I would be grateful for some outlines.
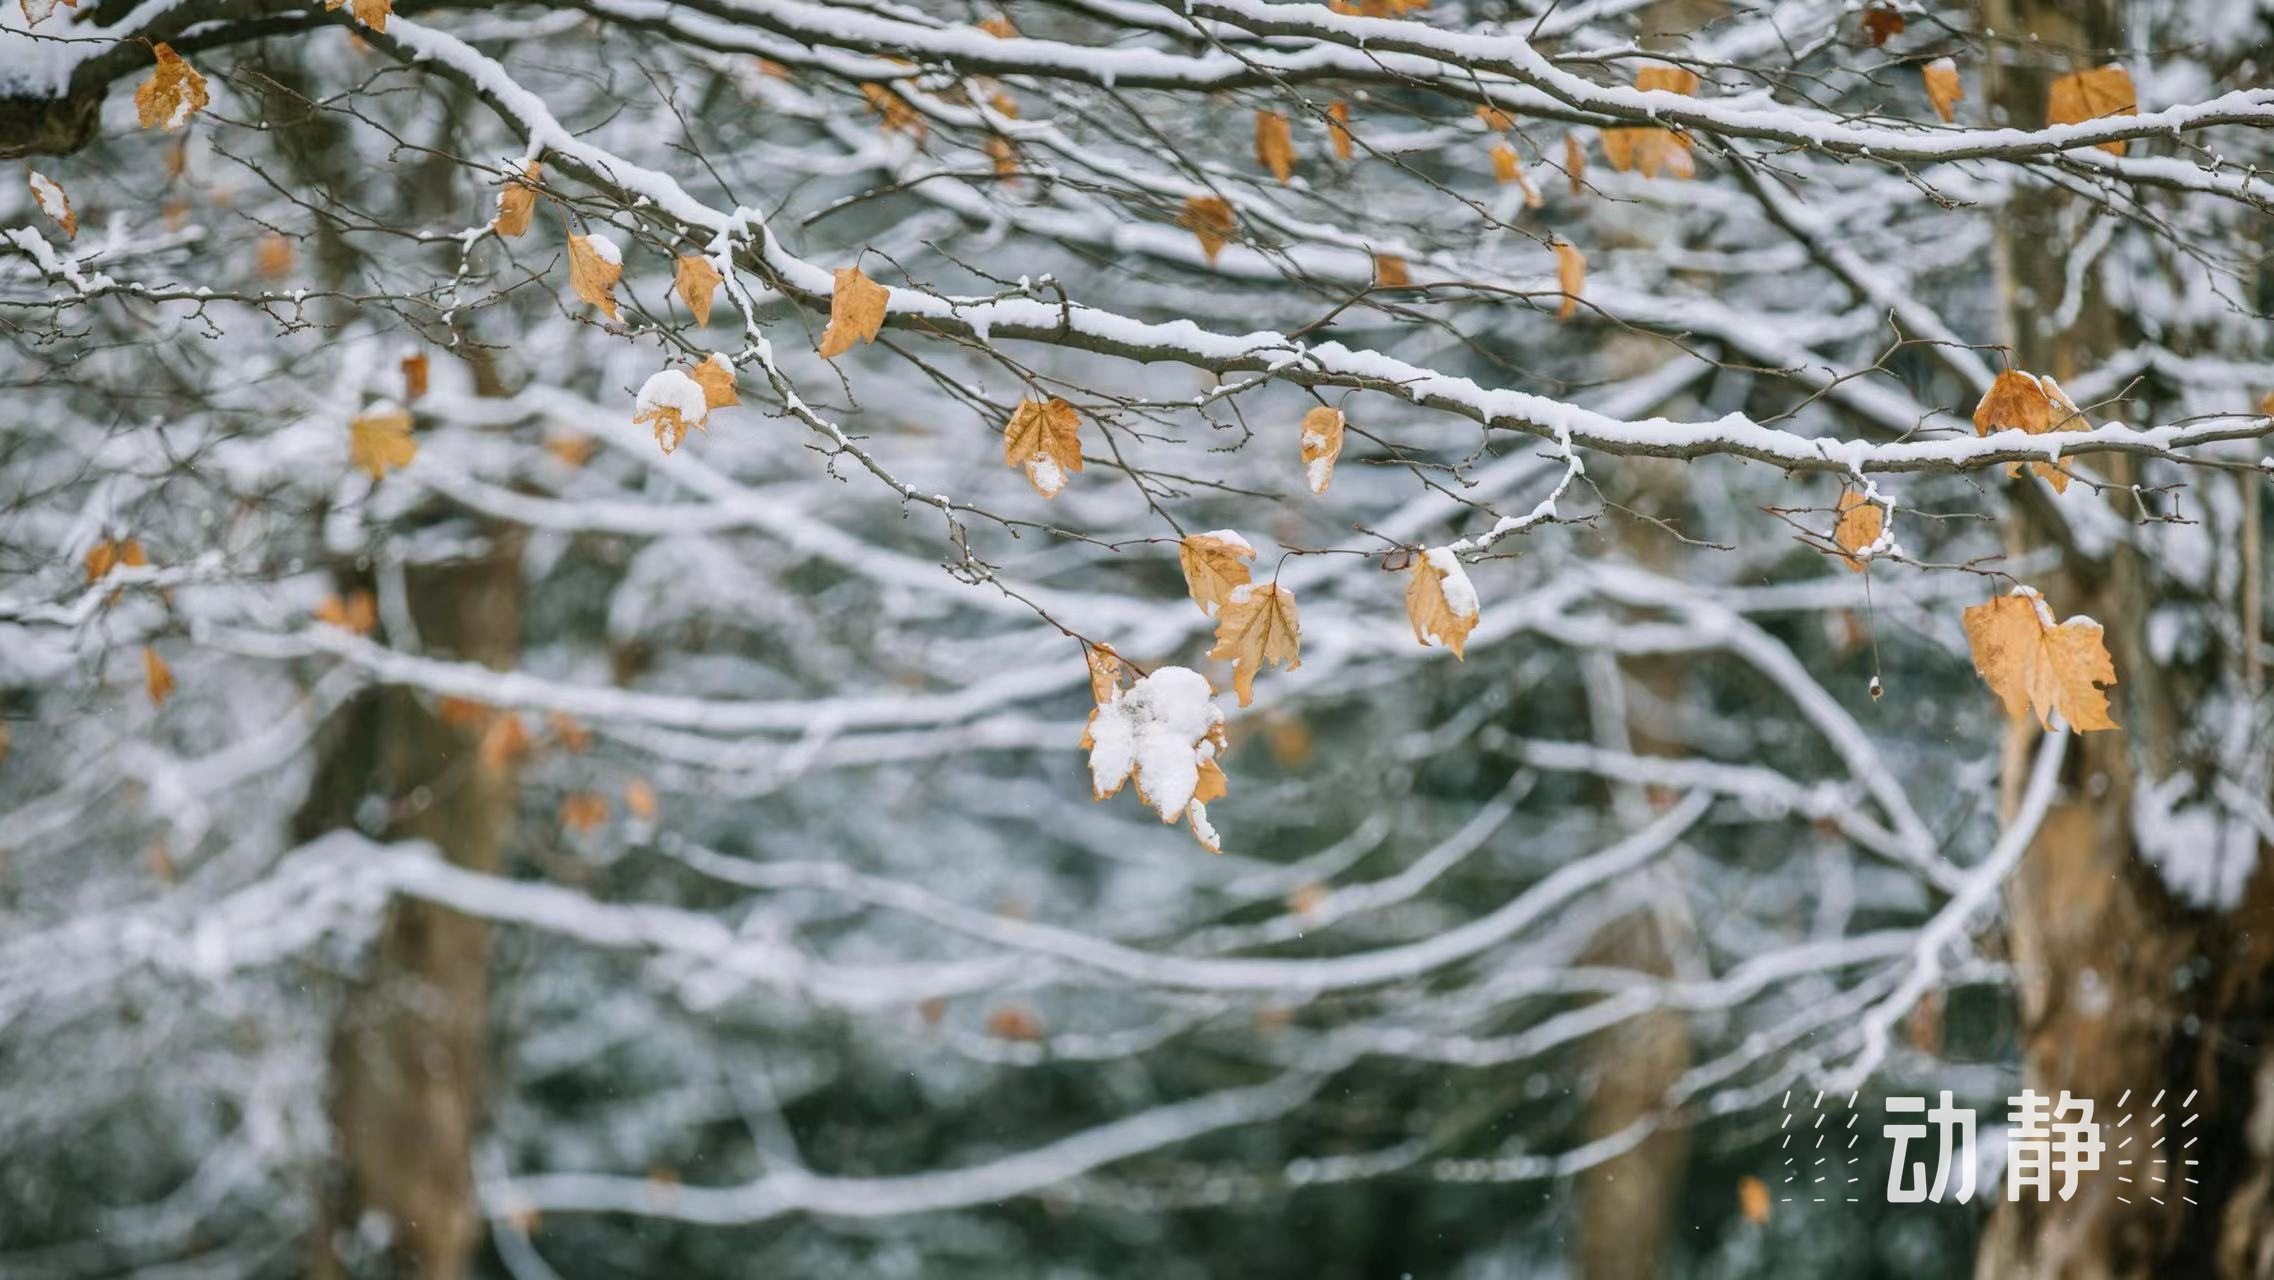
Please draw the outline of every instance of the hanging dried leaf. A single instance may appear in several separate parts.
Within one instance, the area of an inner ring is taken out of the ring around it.
[[[1392,288],[1409,286],[1411,282],[1408,267],[1404,260],[1398,256],[1378,253],[1373,255],[1375,283],[1378,287]]]
[[[135,98],[139,121],[142,128],[160,127],[169,131],[179,128],[210,103],[205,79],[167,44],[160,42],[152,46],[156,61],[153,75],[136,89]]]
[[[1345,419],[1341,411],[1327,406],[1319,406],[1308,411],[1301,423],[1301,457],[1307,485],[1315,495],[1325,493],[1344,443]]]
[[[85,580],[90,584],[101,580],[117,567],[144,567],[148,561],[142,545],[133,536],[118,540],[105,539],[91,547],[84,557]]]
[[[1834,541],[1844,551],[1843,560],[1852,571],[1861,572],[1867,567],[1862,552],[1878,543],[1883,531],[1885,515],[1881,506],[1867,498],[1862,492],[1850,490],[1842,493],[1838,502],[1838,516],[1833,533]]]
[[[1110,645],[1101,643],[1085,643],[1084,652],[1094,702],[1101,705],[1111,700],[1120,690],[1126,674],[1126,664]]]
[[[2274,391],[2270,391],[2262,397],[2257,406],[2257,411],[2260,416],[2274,418]]]
[[[503,777],[530,754],[531,739],[518,713],[506,712],[490,715],[483,726],[477,746],[477,759],[483,771],[494,777]]]
[[[1004,457],[1007,465],[1024,468],[1032,486],[1046,499],[1053,498],[1063,487],[1069,474],[1082,471],[1078,416],[1073,406],[1062,398],[1053,397],[1045,402],[1022,398],[1007,425],[1004,440]]]
[[[985,1023],[987,1034],[995,1038],[1015,1042],[1030,1043],[1042,1041],[1044,1034],[1042,1023],[1032,1011],[1022,1006],[1006,1005],[991,1011]]]
[[[703,390],[707,409],[736,406],[740,403],[736,390],[736,373],[726,357],[714,351],[703,361],[692,367],[689,375]]]
[[[635,818],[643,822],[652,822],[658,815],[659,807],[655,791],[651,783],[642,778],[634,778],[627,783],[625,789],[625,805],[628,812]]]
[[[1771,1203],[1769,1189],[1763,1180],[1758,1177],[1748,1175],[1739,1178],[1738,1189],[1739,1206],[1742,1215],[1747,1222],[1755,1226],[1765,1225],[1771,1217]]]
[[[2089,423],[2052,378],[2009,369],[2002,371],[1974,410],[1973,419],[1978,435],[1987,435],[1999,430],[2016,429],[2031,434],[2089,430]],[[2057,492],[2065,492],[2070,477],[2051,462],[2029,463],[2034,472],[2047,480]],[[2008,464],[2007,475],[2017,475],[2021,465]]]
[[[170,668],[152,646],[145,645],[142,652],[144,661],[146,692],[154,706],[161,706],[175,689],[176,683]]]
[[[1946,57],[1933,60],[1923,65],[1921,71],[1923,85],[1930,102],[1940,118],[1946,123],[1954,122],[1954,103],[1965,98],[1955,63],[1951,58]]]
[[[556,710],[546,713],[546,725],[556,743],[567,752],[581,755],[588,751],[592,743],[591,733],[576,720],[565,712]]]
[[[428,355],[420,350],[404,357],[399,361],[405,384],[406,402],[412,402],[424,396],[429,388],[430,364]]]
[[[590,792],[578,792],[564,796],[559,809],[559,819],[563,828],[575,834],[588,834],[604,825],[608,819],[610,808],[606,798]]]
[[[633,423],[650,427],[663,453],[670,454],[682,443],[689,429],[703,426],[711,405],[711,395],[705,385],[687,371],[675,368],[658,371],[644,382],[635,400]]]
[[[375,629],[378,623],[375,598],[369,590],[354,590],[344,601],[337,595],[328,596],[312,614],[318,622],[345,630],[357,635],[368,635]]]
[[[350,426],[350,460],[352,465],[369,473],[374,483],[382,480],[387,472],[407,466],[415,456],[418,446],[411,434],[412,419],[409,412],[382,400],[374,404],[368,411],[352,420]]]
[[[36,26],[50,16],[59,5],[67,5],[75,8],[79,0],[20,0],[20,5],[25,18],[27,28]]]
[[[1184,538],[1179,542],[1179,560],[1191,599],[1208,616],[1215,617],[1234,590],[1252,582],[1249,564],[1257,553],[1238,532],[1226,529]]]
[[[1010,178],[1016,176],[1019,166],[1017,151],[1008,140],[998,135],[992,135],[985,141],[984,150],[992,162],[994,173],[1000,178]]]
[[[1663,172],[1684,180],[1694,176],[1693,141],[1685,132],[1661,127],[1642,126],[1603,129],[1601,133],[1607,162],[1618,172],[1639,171],[1647,179],[1653,179]],[[1696,74],[1685,69],[1666,66],[1650,66],[1638,70],[1634,87],[1642,91],[1660,91],[1693,97],[1700,82]]]
[[[1257,159],[1282,185],[1288,182],[1294,170],[1295,160],[1290,122],[1283,113],[1272,111],[1258,111],[1255,116],[1254,140]]]
[[[877,83],[862,83],[860,89],[870,108],[881,117],[881,130],[888,134],[898,132],[908,134],[921,143],[926,135],[927,125],[922,115],[907,101],[889,88]]]
[[[67,238],[76,238],[77,217],[63,188],[53,180],[35,170],[28,173],[28,184],[38,206],[43,214],[65,230]]]
[[[1334,155],[1341,160],[1348,161],[1354,157],[1354,138],[1348,126],[1351,116],[1350,105],[1346,102],[1339,101],[1330,104],[1327,110],[1330,141]]]
[[[1864,33],[1874,47],[1882,47],[1892,37],[1903,33],[1907,25],[1905,17],[1891,6],[1875,4],[1865,9],[1861,18],[1861,26]]]
[[[1571,195],[1576,197],[1584,194],[1584,178],[1586,167],[1586,154],[1584,144],[1576,134],[1568,134],[1565,140],[1565,168]]]
[[[725,279],[708,258],[701,255],[683,255],[678,257],[674,287],[678,295],[698,325],[708,325],[715,291]]]
[[[1101,801],[1115,795],[1126,782],[1135,781],[1140,799],[1165,823],[1187,818],[1196,841],[1215,852],[1220,845],[1205,816],[1206,803],[1225,794],[1226,781],[1217,762],[1228,745],[1223,730],[1223,714],[1206,679],[1191,669],[1171,666],[1158,669],[1124,690],[1115,689],[1092,710],[1081,745],[1089,754],[1094,796]]]
[[[1518,181],[1520,174],[1520,158],[1515,150],[1506,142],[1495,143],[1489,152],[1496,182],[1502,185]]]
[[[2052,82],[2048,97],[2048,123],[2054,125],[2074,124],[2136,114],[2136,92],[2129,72],[2120,64],[2112,64],[2063,76]],[[2127,140],[2115,140],[2098,144],[2099,149],[2117,156],[2125,155]]]
[[[1433,548],[1414,559],[1405,596],[1405,605],[1416,640],[1427,648],[1433,641],[1444,644],[1460,659],[1465,660],[1465,641],[1479,620],[1479,599],[1456,554],[1448,548]]]
[[[1228,658],[1234,661],[1234,685],[1242,708],[1251,704],[1254,677],[1265,664],[1277,661],[1287,671],[1299,668],[1300,629],[1296,602],[1292,591],[1274,584],[1250,584],[1235,587],[1227,596],[1221,611],[1211,658]]]
[[[527,232],[531,225],[537,194],[536,183],[540,177],[541,165],[532,159],[518,179],[509,179],[500,194],[498,212],[490,226],[500,237],[517,237]]]
[[[1207,262],[1212,265],[1221,251],[1230,241],[1236,229],[1234,214],[1230,205],[1219,196],[1187,196],[1178,223],[1193,232],[1201,245]]]
[[[271,231],[262,236],[256,246],[256,271],[263,279],[276,280],[288,276],[292,269],[294,254],[291,242],[281,234]]]
[[[1514,128],[1516,122],[1510,114],[1503,110],[1488,104],[1480,104],[1475,109],[1476,116],[1488,133],[1506,133]]]
[[[622,275],[621,251],[610,238],[596,232],[589,235],[571,235],[568,240],[571,287],[580,298],[598,308],[611,320],[619,319],[618,305],[612,290]]]
[[[1585,256],[1568,241],[1558,239],[1554,245],[1559,287],[1565,296],[1557,316],[1559,321],[1567,320],[1578,309],[1584,286]]]
[[[890,295],[889,289],[873,281],[856,266],[835,269],[830,320],[822,337],[819,353],[824,359],[834,359],[852,348],[855,342],[873,343],[885,319]]]
[[[998,39],[1015,39],[1019,34],[1008,15],[997,13],[976,24],[978,29]]]
[[[2051,728],[2051,716],[2057,712],[2079,731],[2116,729],[2102,686],[2115,686],[2117,679],[2099,622],[2079,616],[2056,625],[2041,595],[2031,587],[2017,586],[2011,594],[1965,610],[1963,620],[1977,670],[1999,698],[2011,718],[2021,720],[2034,710],[2042,727]]]
[[[599,442],[589,435],[572,431],[562,431],[549,434],[542,445],[548,453],[570,467],[580,468],[587,464],[599,448]]]

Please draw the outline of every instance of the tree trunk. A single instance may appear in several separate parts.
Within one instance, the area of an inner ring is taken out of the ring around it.
[[[2064,1091],[2092,1102],[2109,1144],[2099,1172],[2080,1175],[2074,1201],[1998,1201],[1981,1245],[1976,1274],[1991,1277],[2274,1276],[2274,1189],[2268,1182],[2274,1135],[2274,1069],[2261,1055],[2262,1028],[2274,1001],[2266,982],[2274,955],[2274,886],[2264,854],[2239,906],[2227,914],[2197,910],[2177,899],[2135,849],[2133,807],[2137,787],[2174,769],[2175,728],[2187,718],[2178,681],[2160,668],[2146,641],[2151,568],[2132,545],[2095,557],[2069,546],[2031,477],[2010,482],[2017,499],[2007,532],[2011,551],[2063,546],[2057,569],[2035,581],[2058,617],[2085,614],[2101,621],[2121,681],[2111,700],[2123,731],[2080,735],[2071,751],[2061,793],[2007,887],[2008,945],[2016,976],[2025,1087],[2056,1099]],[[1998,256],[2009,340],[2017,366],[2065,380],[2121,345],[2115,313],[2090,282],[2075,324],[2062,331],[2048,325],[2065,292],[2072,202],[2036,194],[2002,214]],[[2051,79],[2116,57],[2121,9],[2113,1],[1988,0],[1982,24],[1999,38],[1985,93],[2011,127],[2041,127]],[[2174,1154],[2165,1187],[2149,1183],[2139,1143],[2120,1153],[2112,1126],[2129,1111],[2137,1128],[2162,1112],[2167,1133],[2193,1113],[2196,1146]],[[2030,721],[2009,727],[2003,812],[2011,815],[2040,730]],[[2132,479],[2132,462],[2116,458],[2099,475],[2120,485]],[[2064,64],[2057,49],[2101,50]]]

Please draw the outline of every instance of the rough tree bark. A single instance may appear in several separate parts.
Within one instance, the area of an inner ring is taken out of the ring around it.
[[[2042,508],[2017,500],[2008,533],[2012,551],[2061,544],[2058,569],[2035,581],[2058,616],[2086,614],[2102,621],[2121,682],[2112,701],[2124,731],[2081,735],[2071,751],[2064,789],[2008,886],[2007,943],[2016,972],[2025,1087],[2056,1098],[2063,1090],[2096,1101],[2096,1119],[2113,1125],[2119,1097],[2144,1121],[2159,1090],[2168,1109],[2193,1094],[2196,1168],[2174,1167],[2199,1181],[2160,1189],[2120,1182],[2112,1146],[2100,1173],[2082,1176],[2075,1201],[1997,1203],[1977,1257],[1980,1277],[2262,1277],[2274,1275],[2274,1188],[2268,1185],[2274,1138],[2274,1068],[2259,1048],[2274,996],[2266,983],[2274,960],[2274,879],[2264,850],[2241,905],[2227,914],[2195,910],[2174,897],[2134,847],[2133,805],[2136,788],[2174,768],[2175,729],[2187,714],[2187,678],[2161,668],[2147,646],[2148,567],[2135,546],[2096,556],[2064,544]],[[2050,197],[2012,205],[2001,222],[1999,253],[2007,332],[2017,366],[2066,380],[2124,341],[2113,307],[2089,295],[2066,329],[2048,323],[2065,291],[2074,203]],[[2012,127],[2042,126],[2050,80],[2109,60],[2121,45],[2121,6],[2111,0],[1988,0],[1981,21],[2005,42],[1987,72],[1987,97]],[[2007,745],[2004,811],[2011,814],[2039,732],[2031,723],[2012,726]],[[2113,458],[2096,472],[2120,485],[2133,477],[2131,461]],[[2013,481],[2019,498],[2038,480]]]

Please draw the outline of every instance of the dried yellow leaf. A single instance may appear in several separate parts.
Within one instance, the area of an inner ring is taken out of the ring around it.
[[[152,646],[145,645],[142,652],[144,661],[146,692],[153,705],[161,706],[174,690],[177,684],[170,668]]]
[[[1179,562],[1192,600],[1208,616],[1215,617],[1233,591],[1252,582],[1249,563],[1256,556],[1253,547],[1232,530],[1219,530],[1211,533],[1184,537],[1179,544]]]
[[[1486,130],[1493,133],[1505,133],[1515,128],[1515,120],[1510,114],[1503,110],[1487,104],[1480,104],[1475,109],[1475,114]]]
[[[894,91],[879,83],[864,83],[859,87],[869,105],[881,118],[881,128],[884,133],[903,132],[911,135],[920,143],[926,135],[927,129],[926,121],[911,104]]]
[[[1691,151],[1694,142],[1685,132],[1661,127],[1631,127],[1608,128],[1601,131],[1606,158],[1616,172],[1638,171],[1651,180],[1663,172],[1685,180],[1695,175]],[[1692,97],[1700,82],[1696,74],[1682,68],[1653,65],[1638,70],[1634,86],[1640,91],[1662,91]]]
[[[1069,402],[1055,396],[1045,402],[1022,398],[1007,425],[1004,440],[1004,457],[1007,465],[1024,468],[1032,486],[1046,499],[1052,499],[1063,487],[1069,474],[1082,471],[1078,414]]]
[[[628,812],[634,817],[642,821],[652,822],[657,816],[659,808],[655,791],[651,783],[642,778],[634,778],[627,783],[625,789],[625,805]]]
[[[64,230],[68,238],[76,238],[77,218],[65,191],[58,183],[35,170],[28,172],[28,185],[41,211]]]
[[[508,712],[491,716],[484,723],[477,747],[477,758],[482,770],[493,776],[502,776],[530,754],[530,737],[518,713]]]
[[[359,635],[370,634],[377,626],[376,602],[370,590],[354,590],[345,600],[336,595],[329,596],[318,606],[313,615],[317,621]]]
[[[285,236],[273,231],[263,234],[256,247],[256,271],[261,277],[271,280],[280,279],[290,274],[294,257],[292,244]]]
[[[1559,321],[1567,320],[1578,308],[1583,290],[1586,264],[1584,255],[1570,242],[1558,239],[1554,245],[1559,287],[1565,296],[1557,317]]]
[[[1973,413],[1973,420],[1979,436],[2013,428],[2031,434],[2089,430],[2089,423],[2052,378],[2008,368],[2000,373]],[[2029,464],[2036,473],[2047,480],[2057,492],[2065,492],[2070,480],[2067,474],[2049,461]],[[2018,474],[2020,464],[2008,464],[2007,475]]]
[[[1952,59],[1946,57],[1933,60],[1923,65],[1921,71],[1923,86],[1933,108],[1946,124],[1954,121],[1953,104],[1965,98],[1956,66]]]
[[[382,402],[350,423],[350,463],[369,473],[376,484],[389,470],[398,470],[408,465],[416,455],[418,445],[411,435],[412,417],[407,411]]]
[[[1254,140],[1257,159],[1282,184],[1287,183],[1293,173],[1295,161],[1290,122],[1283,113],[1272,111],[1258,111],[1255,116]]]
[[[715,352],[689,370],[689,375],[704,391],[707,409],[735,406],[740,403],[736,390],[736,375],[732,366],[723,355]]]
[[[531,224],[537,193],[536,184],[541,172],[541,165],[535,161],[530,161],[519,178],[509,179],[499,196],[499,210],[490,226],[500,237],[517,237],[527,232]]]
[[[1756,1226],[1765,1225],[1770,1219],[1771,1203],[1769,1190],[1765,1182],[1759,1177],[1748,1175],[1740,1178],[1738,1184],[1739,1210],[1746,1221]]]
[[[678,257],[674,288],[698,325],[708,325],[715,291],[725,278],[707,258],[701,255],[683,255]]]
[[[559,808],[559,819],[564,829],[581,834],[588,834],[605,824],[609,815],[609,804],[603,796],[587,792],[578,792],[564,797]]]
[[[428,355],[422,351],[403,357],[400,364],[405,384],[406,402],[415,401],[425,395],[429,389],[430,363]]]
[[[1995,692],[2012,718],[2021,720],[2034,710],[2043,727],[2050,728],[2052,714],[2060,713],[2072,728],[2082,731],[2116,729],[2102,686],[2113,686],[2117,679],[2099,622],[2078,616],[2056,625],[2040,593],[2023,585],[2008,595],[1964,610],[1963,620],[1977,670]]]
[[[1377,253],[1373,255],[1375,282],[1378,287],[1392,288],[1409,286],[1411,282],[1408,267],[1403,259],[1394,255]]]
[[[1861,18],[1861,28],[1874,47],[1883,47],[1891,37],[1901,34],[1906,28],[1907,22],[1905,16],[1890,5],[1875,4],[1865,9]]]
[[[1833,534],[1834,542],[1844,551],[1843,560],[1853,572],[1865,571],[1866,563],[1861,553],[1877,543],[1884,529],[1885,514],[1881,506],[1867,498],[1862,492],[1850,490],[1842,493],[1838,503],[1838,515]]]
[[[1346,102],[1337,101],[1327,107],[1329,136],[1333,152],[1338,159],[1347,161],[1352,159],[1354,154],[1354,138],[1348,126],[1351,116],[1350,105]]]
[[[1178,223],[1193,232],[1201,245],[1207,262],[1212,265],[1222,250],[1230,241],[1237,227],[1233,211],[1225,200],[1216,196],[1187,196]]]
[[[205,79],[167,44],[160,41],[152,47],[156,61],[154,74],[137,88],[135,98],[139,121],[142,128],[160,127],[169,131],[179,128],[210,103]]]
[[[1571,194],[1576,197],[1583,194],[1586,165],[1586,156],[1584,144],[1576,134],[1568,134],[1565,140],[1565,168]]]
[[[613,241],[603,235],[571,235],[568,239],[571,287],[580,298],[598,308],[611,320],[619,319],[618,305],[612,289],[622,276],[621,253]]]
[[[1084,652],[1094,702],[1101,705],[1111,700],[1120,689],[1127,666],[1112,646],[1102,643],[1085,643]]]
[[[1314,494],[1323,494],[1327,489],[1344,443],[1345,419],[1341,411],[1327,406],[1319,406],[1308,411],[1301,423],[1300,454],[1308,486]]]
[[[1004,14],[998,13],[976,24],[978,29],[998,39],[1007,39],[1016,38],[1019,34],[1009,17]]]
[[[1215,646],[1208,656],[1233,659],[1235,687],[1241,707],[1251,704],[1254,678],[1266,663],[1277,662],[1287,671],[1299,668],[1300,627],[1295,598],[1291,590],[1272,584],[1249,584],[1235,588],[1227,596],[1220,614]]]
[[[2063,76],[2052,82],[2048,96],[2048,123],[2054,125],[2077,124],[2111,117],[2136,114],[2136,93],[2130,74],[2121,64],[2112,64]],[[2111,154],[2121,156],[2127,151],[2127,140],[2116,140],[2098,144],[2098,148]]]
[[[1495,143],[1489,153],[1496,181],[1503,185],[1517,181],[1520,175],[1520,158],[1514,149],[1506,142]]]
[[[1405,605],[1416,640],[1425,647],[1435,641],[1443,644],[1465,662],[1465,641],[1480,618],[1478,598],[1456,555],[1447,548],[1432,549],[1414,559],[1405,596]]]
[[[86,581],[91,584],[101,580],[117,567],[144,567],[148,561],[142,545],[133,536],[118,540],[105,539],[89,549],[84,559]]]
[[[890,293],[889,289],[871,280],[857,266],[835,269],[830,321],[821,339],[819,354],[826,359],[834,359],[849,350],[857,342],[874,342],[886,315]]]

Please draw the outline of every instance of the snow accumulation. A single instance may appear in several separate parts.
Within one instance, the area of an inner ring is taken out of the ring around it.
[[[1215,747],[1208,734],[1225,719],[1204,676],[1189,668],[1165,665],[1098,707],[1089,729],[1092,745],[1090,757],[1094,792],[1101,798],[1114,794],[1134,773],[1141,798],[1166,823],[1185,814],[1199,785],[1199,767],[1215,758]],[[1196,835],[1207,829],[1204,811],[1195,815]]]
[[[1254,547],[1240,534],[1232,529],[1216,529],[1198,536],[1222,542],[1235,549],[1244,556],[1251,557],[1255,555]]]
[[[676,410],[683,422],[692,425],[702,420],[708,412],[708,402],[702,386],[681,369],[669,368],[651,375],[640,388],[635,403],[635,421],[661,407]]]
[[[35,170],[29,173],[28,182],[40,208],[45,215],[58,222],[63,222],[69,213],[68,201],[63,190],[56,182]]]
[[[595,257],[612,266],[621,266],[622,258],[620,248],[606,234],[594,232],[585,236],[585,244]]]
[[[1448,606],[1457,617],[1473,618],[1478,615],[1480,608],[1478,596],[1455,552],[1447,547],[1431,548],[1426,554],[1428,562],[1441,576],[1441,590]]]
[[[1026,461],[1026,469],[1033,485],[1045,498],[1052,497],[1063,488],[1065,481],[1064,473],[1056,460],[1045,454],[1038,454]]]

